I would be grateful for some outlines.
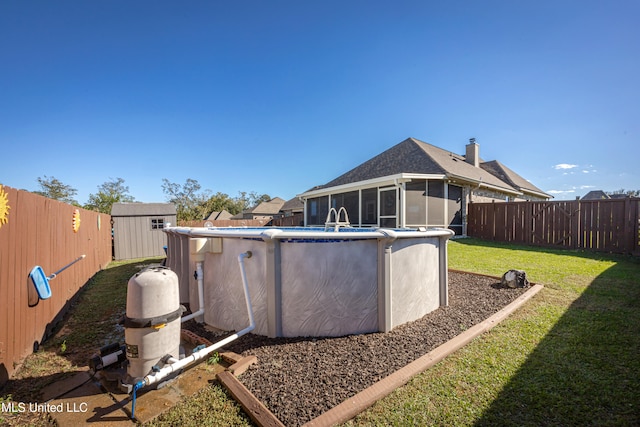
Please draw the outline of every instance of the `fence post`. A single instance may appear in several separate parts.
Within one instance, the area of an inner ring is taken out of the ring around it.
[[[570,222],[571,226],[570,230],[571,236],[571,246],[574,250],[579,248],[579,243],[578,243],[580,231],[580,217],[581,219],[580,210],[580,200],[572,201],[570,205],[574,208],[570,212]]]
[[[627,215],[629,219],[632,223],[629,227],[630,242],[629,251],[632,254],[637,256],[640,255],[640,198],[629,198],[625,201],[628,203],[628,209],[626,204],[624,209],[628,212]],[[625,235],[627,235],[627,229],[625,229]]]

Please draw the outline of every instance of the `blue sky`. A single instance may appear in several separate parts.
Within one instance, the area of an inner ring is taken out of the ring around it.
[[[573,199],[591,190],[640,190],[640,24],[640,2],[634,1],[366,1],[40,1],[0,0],[0,183],[19,189],[38,190],[37,177],[52,176],[77,189],[80,204],[104,182],[122,177],[137,202],[165,202],[161,179],[183,184],[190,177],[209,190],[237,196],[239,191],[254,191],[288,199],[316,185],[323,184],[410,136],[463,155],[468,138],[476,137],[483,160],[498,160],[558,199]]]

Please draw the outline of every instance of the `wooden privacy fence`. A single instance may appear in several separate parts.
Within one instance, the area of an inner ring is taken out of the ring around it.
[[[273,218],[272,225],[278,227],[296,227],[304,225],[304,213],[299,213],[291,216],[277,218]]]
[[[518,243],[530,245],[571,249],[583,249],[606,252],[640,254],[640,198],[626,198],[622,199],[539,202],[475,203],[469,204],[467,234],[472,237],[498,241]]]
[[[105,267],[111,260],[111,216],[82,209],[28,192],[0,185],[0,387],[4,384],[15,369],[15,365],[33,351],[35,344],[41,342],[81,288],[95,273]],[[85,254],[85,258],[67,269],[51,281],[52,298],[40,301],[28,275],[35,265],[40,265],[48,276]]]
[[[189,227],[204,227],[208,226],[219,227],[265,227],[269,226],[280,227],[302,226],[304,222],[304,214],[297,214],[287,217],[281,217],[270,219],[252,219],[230,220],[210,220],[178,221],[178,226]]]
[[[255,227],[260,227],[265,226],[271,221],[268,219],[243,219],[241,220],[195,220],[187,221],[179,220],[177,225],[183,227]]]

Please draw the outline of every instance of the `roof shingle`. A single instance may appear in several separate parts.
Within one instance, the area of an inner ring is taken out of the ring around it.
[[[488,185],[509,192],[517,193],[529,191],[543,195],[547,194],[507,167],[496,161],[480,162],[480,167],[476,167],[466,161],[465,157],[414,138],[409,138],[361,164],[324,185],[312,188],[312,190],[321,189],[405,173],[446,175],[450,178]]]

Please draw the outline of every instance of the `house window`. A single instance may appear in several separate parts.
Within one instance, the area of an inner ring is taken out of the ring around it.
[[[362,201],[361,200],[362,219],[361,224],[367,226],[378,225],[377,210],[377,203],[378,191],[376,187],[371,189],[366,189],[361,191],[361,195]]]
[[[312,224],[316,224],[317,222],[318,199],[309,199],[307,202],[307,224],[311,225]]]
[[[308,199],[307,204],[307,225],[324,225],[328,211],[328,195],[323,197]]]
[[[427,224],[426,187],[426,181],[413,181],[406,184],[405,190],[406,218],[406,226],[424,226]]]
[[[333,208],[337,211],[342,207],[346,209],[349,220],[352,225],[359,225],[359,194],[357,190],[352,192],[344,193],[340,194],[332,195],[331,200],[331,204]]]
[[[160,229],[160,230],[164,228],[164,218],[151,218],[151,228],[152,230],[156,230]]]
[[[433,181],[428,181],[427,190],[427,198],[428,210],[427,217],[429,226],[434,226],[441,227],[445,226],[445,216],[444,185],[443,181],[431,180]]]
[[[448,227],[454,231],[458,235],[462,235],[462,187],[454,185],[448,185],[447,207]]]
[[[384,189],[380,189],[379,193],[380,203],[380,227],[395,228],[397,225],[397,202],[398,192],[396,188],[386,188]]]

